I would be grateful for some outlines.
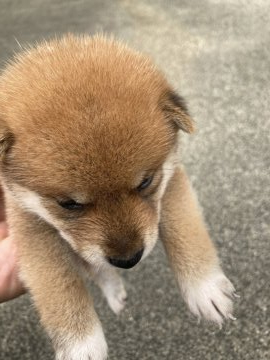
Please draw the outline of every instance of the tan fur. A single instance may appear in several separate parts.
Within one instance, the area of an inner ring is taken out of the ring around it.
[[[148,58],[111,39],[100,37],[77,37],[69,35],[59,40],[44,43],[17,56],[0,77],[0,138],[1,176],[6,195],[8,218],[11,235],[17,242],[22,277],[30,291],[43,323],[55,344],[57,359],[84,359],[101,360],[106,359],[106,345],[100,324],[83,281],[85,270],[92,273],[106,296],[109,304],[116,313],[122,309],[125,293],[122,283],[116,274],[109,271],[108,257],[128,260],[144,247],[145,256],[151,251],[157,239],[160,220],[162,228],[162,238],[178,280],[183,282],[182,290],[193,312],[193,300],[202,291],[207,291],[203,285],[193,296],[192,282],[198,282],[214,269],[220,272],[216,253],[199,213],[186,176],[176,168],[175,154],[178,140],[178,129],[191,133],[194,128],[184,103],[175,93],[165,79]],[[82,211],[72,211],[62,208],[58,203],[71,199],[85,205]],[[213,314],[213,306],[203,303],[202,308],[207,318],[220,322]],[[149,187],[139,191],[138,187],[144,178],[153,176],[153,180]],[[231,313],[231,309],[218,292],[219,301],[226,311],[224,317]],[[73,357],[79,347],[81,353]]]
[[[197,281],[204,276],[213,265],[218,266],[218,261],[215,249],[210,239],[197,204],[197,200],[186,175],[184,169],[177,168],[173,177],[169,182],[166,193],[163,198],[162,203],[161,228],[162,238],[164,242],[165,248],[176,273],[180,274],[184,278],[193,278]]]

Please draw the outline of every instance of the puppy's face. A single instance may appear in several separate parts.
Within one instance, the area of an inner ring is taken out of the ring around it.
[[[6,189],[26,211],[33,212],[53,226],[66,241],[86,260],[98,266],[105,261],[119,267],[130,268],[151,251],[157,239],[161,199],[175,166],[176,138],[178,128],[191,133],[192,123],[180,98],[173,93],[164,78],[153,66],[149,60],[117,43],[100,38],[82,38],[66,37],[59,41],[44,44],[20,56],[2,75],[0,104],[2,124],[1,130],[2,174]]]

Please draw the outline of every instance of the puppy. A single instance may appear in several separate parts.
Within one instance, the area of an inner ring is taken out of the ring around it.
[[[68,35],[59,40],[54,40],[26,50],[7,66],[0,79],[0,122],[1,179],[5,194],[10,235],[16,241],[19,253],[20,275],[31,294],[44,326],[53,342],[58,360],[104,360],[107,355],[107,347],[102,328],[85,285],[85,275],[91,275],[102,290],[113,312],[119,313],[125,305],[126,292],[115,267],[130,269],[151,252],[158,238],[162,240],[183,296],[191,311],[196,315],[221,324],[224,318],[232,318],[232,304],[233,286],[221,270],[216,251],[209,237],[198,207],[197,201],[186,174],[178,159],[179,130],[191,133],[194,127],[184,102],[175,92],[148,58],[111,39],[100,36],[78,37]]]

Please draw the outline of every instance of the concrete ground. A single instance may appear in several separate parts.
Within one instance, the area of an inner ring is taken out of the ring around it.
[[[103,323],[109,346],[111,360],[160,360],[263,360],[270,359],[270,281],[269,277],[270,261],[270,188],[269,184],[270,166],[270,27],[269,23],[270,5],[269,0],[176,0],[172,1],[160,0],[137,1],[125,0],[45,0],[0,0],[0,56],[1,66],[19,48],[16,39],[23,44],[66,32],[91,33],[102,31],[114,34],[134,47],[150,54],[188,101],[190,109],[197,123],[198,133],[191,137],[183,136],[183,160],[195,186],[212,236],[218,247],[225,272],[234,283],[241,296],[235,307],[236,322],[227,323],[222,330],[204,323],[198,325],[187,310],[181,299],[161,246],[157,247],[150,257],[131,271],[123,272],[129,296],[128,307],[118,319],[111,313],[98,290],[94,289],[96,307]],[[0,305],[0,360],[53,360],[52,349],[39,323],[28,296]]]

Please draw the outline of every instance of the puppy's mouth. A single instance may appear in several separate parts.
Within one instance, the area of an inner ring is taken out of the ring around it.
[[[128,259],[114,258],[108,257],[107,259],[110,264],[116,267],[127,269],[129,269],[133,267],[141,260],[144,250],[143,248],[139,251],[135,254],[135,255]]]

